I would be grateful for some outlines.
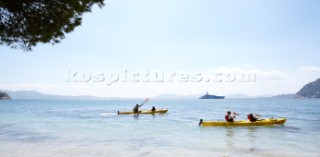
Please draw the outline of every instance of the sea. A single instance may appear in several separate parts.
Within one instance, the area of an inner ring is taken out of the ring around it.
[[[169,108],[168,114],[145,115],[118,115],[117,111],[130,111],[135,104],[143,102],[143,99],[87,100],[6,100],[0,101],[0,157],[159,157],[278,157],[320,157],[320,99],[284,99],[262,98],[258,99],[234,99],[212,100],[150,100],[140,108],[148,110],[154,106],[158,109]],[[287,121],[284,125],[239,127],[198,127],[199,119],[208,120],[224,120],[224,116],[228,110],[239,113],[238,120],[245,119],[248,113],[259,113],[263,118],[278,117],[286,117]]]

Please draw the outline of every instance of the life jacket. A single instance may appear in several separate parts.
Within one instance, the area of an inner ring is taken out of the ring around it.
[[[231,119],[228,118],[228,115],[225,115],[225,120],[229,122],[233,122],[233,118]]]
[[[247,117],[249,121],[253,122],[257,120],[258,119],[254,117],[253,114],[248,114]]]
[[[152,112],[156,111],[156,108],[154,106],[151,110]]]
[[[134,113],[138,113],[139,112],[139,108],[138,107],[134,107],[133,110]]]

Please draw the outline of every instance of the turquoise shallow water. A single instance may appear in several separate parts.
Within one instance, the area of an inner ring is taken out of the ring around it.
[[[137,100],[117,100],[91,101],[69,100],[22,100],[0,101],[0,157],[7,157],[90,157],[110,157],[127,156],[131,157],[150,156],[188,156],[192,157],[197,156],[250,156],[254,157],[259,156],[320,156],[319,146],[320,142],[319,132],[320,128],[320,100],[314,99],[226,99],[224,100],[151,100],[141,108],[150,110],[153,104],[158,108],[169,108],[168,114],[160,115],[140,115],[136,117],[132,115],[116,115],[118,110],[131,110]],[[288,117],[286,125],[261,127],[218,127],[204,128],[198,127],[199,119],[210,120],[223,120],[226,110],[236,111],[241,114],[237,119],[245,119],[248,112],[258,113],[265,117]]]

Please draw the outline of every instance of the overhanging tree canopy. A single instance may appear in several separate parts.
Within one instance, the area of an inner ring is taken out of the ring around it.
[[[83,13],[90,12],[93,5],[96,4],[100,7],[104,6],[103,0],[0,0],[0,44],[3,45],[5,44],[13,48],[20,48],[27,51],[31,50],[37,43],[50,43],[54,44],[60,42],[64,38],[66,33],[73,31],[75,27],[79,26],[81,23]]]

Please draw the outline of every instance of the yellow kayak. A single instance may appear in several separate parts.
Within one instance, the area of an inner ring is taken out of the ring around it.
[[[163,113],[167,113],[168,109],[160,109],[162,110],[157,110],[153,111],[149,110],[142,110],[137,113],[135,113],[132,111],[122,111],[124,112],[118,111],[118,114],[148,114]]]
[[[285,123],[287,119],[285,118],[268,118],[264,119],[258,120],[254,122],[252,122],[248,120],[241,120],[232,122],[222,121],[204,121],[201,119],[200,118],[199,126],[201,125],[205,127],[206,126],[261,126],[277,124],[283,124]]]

